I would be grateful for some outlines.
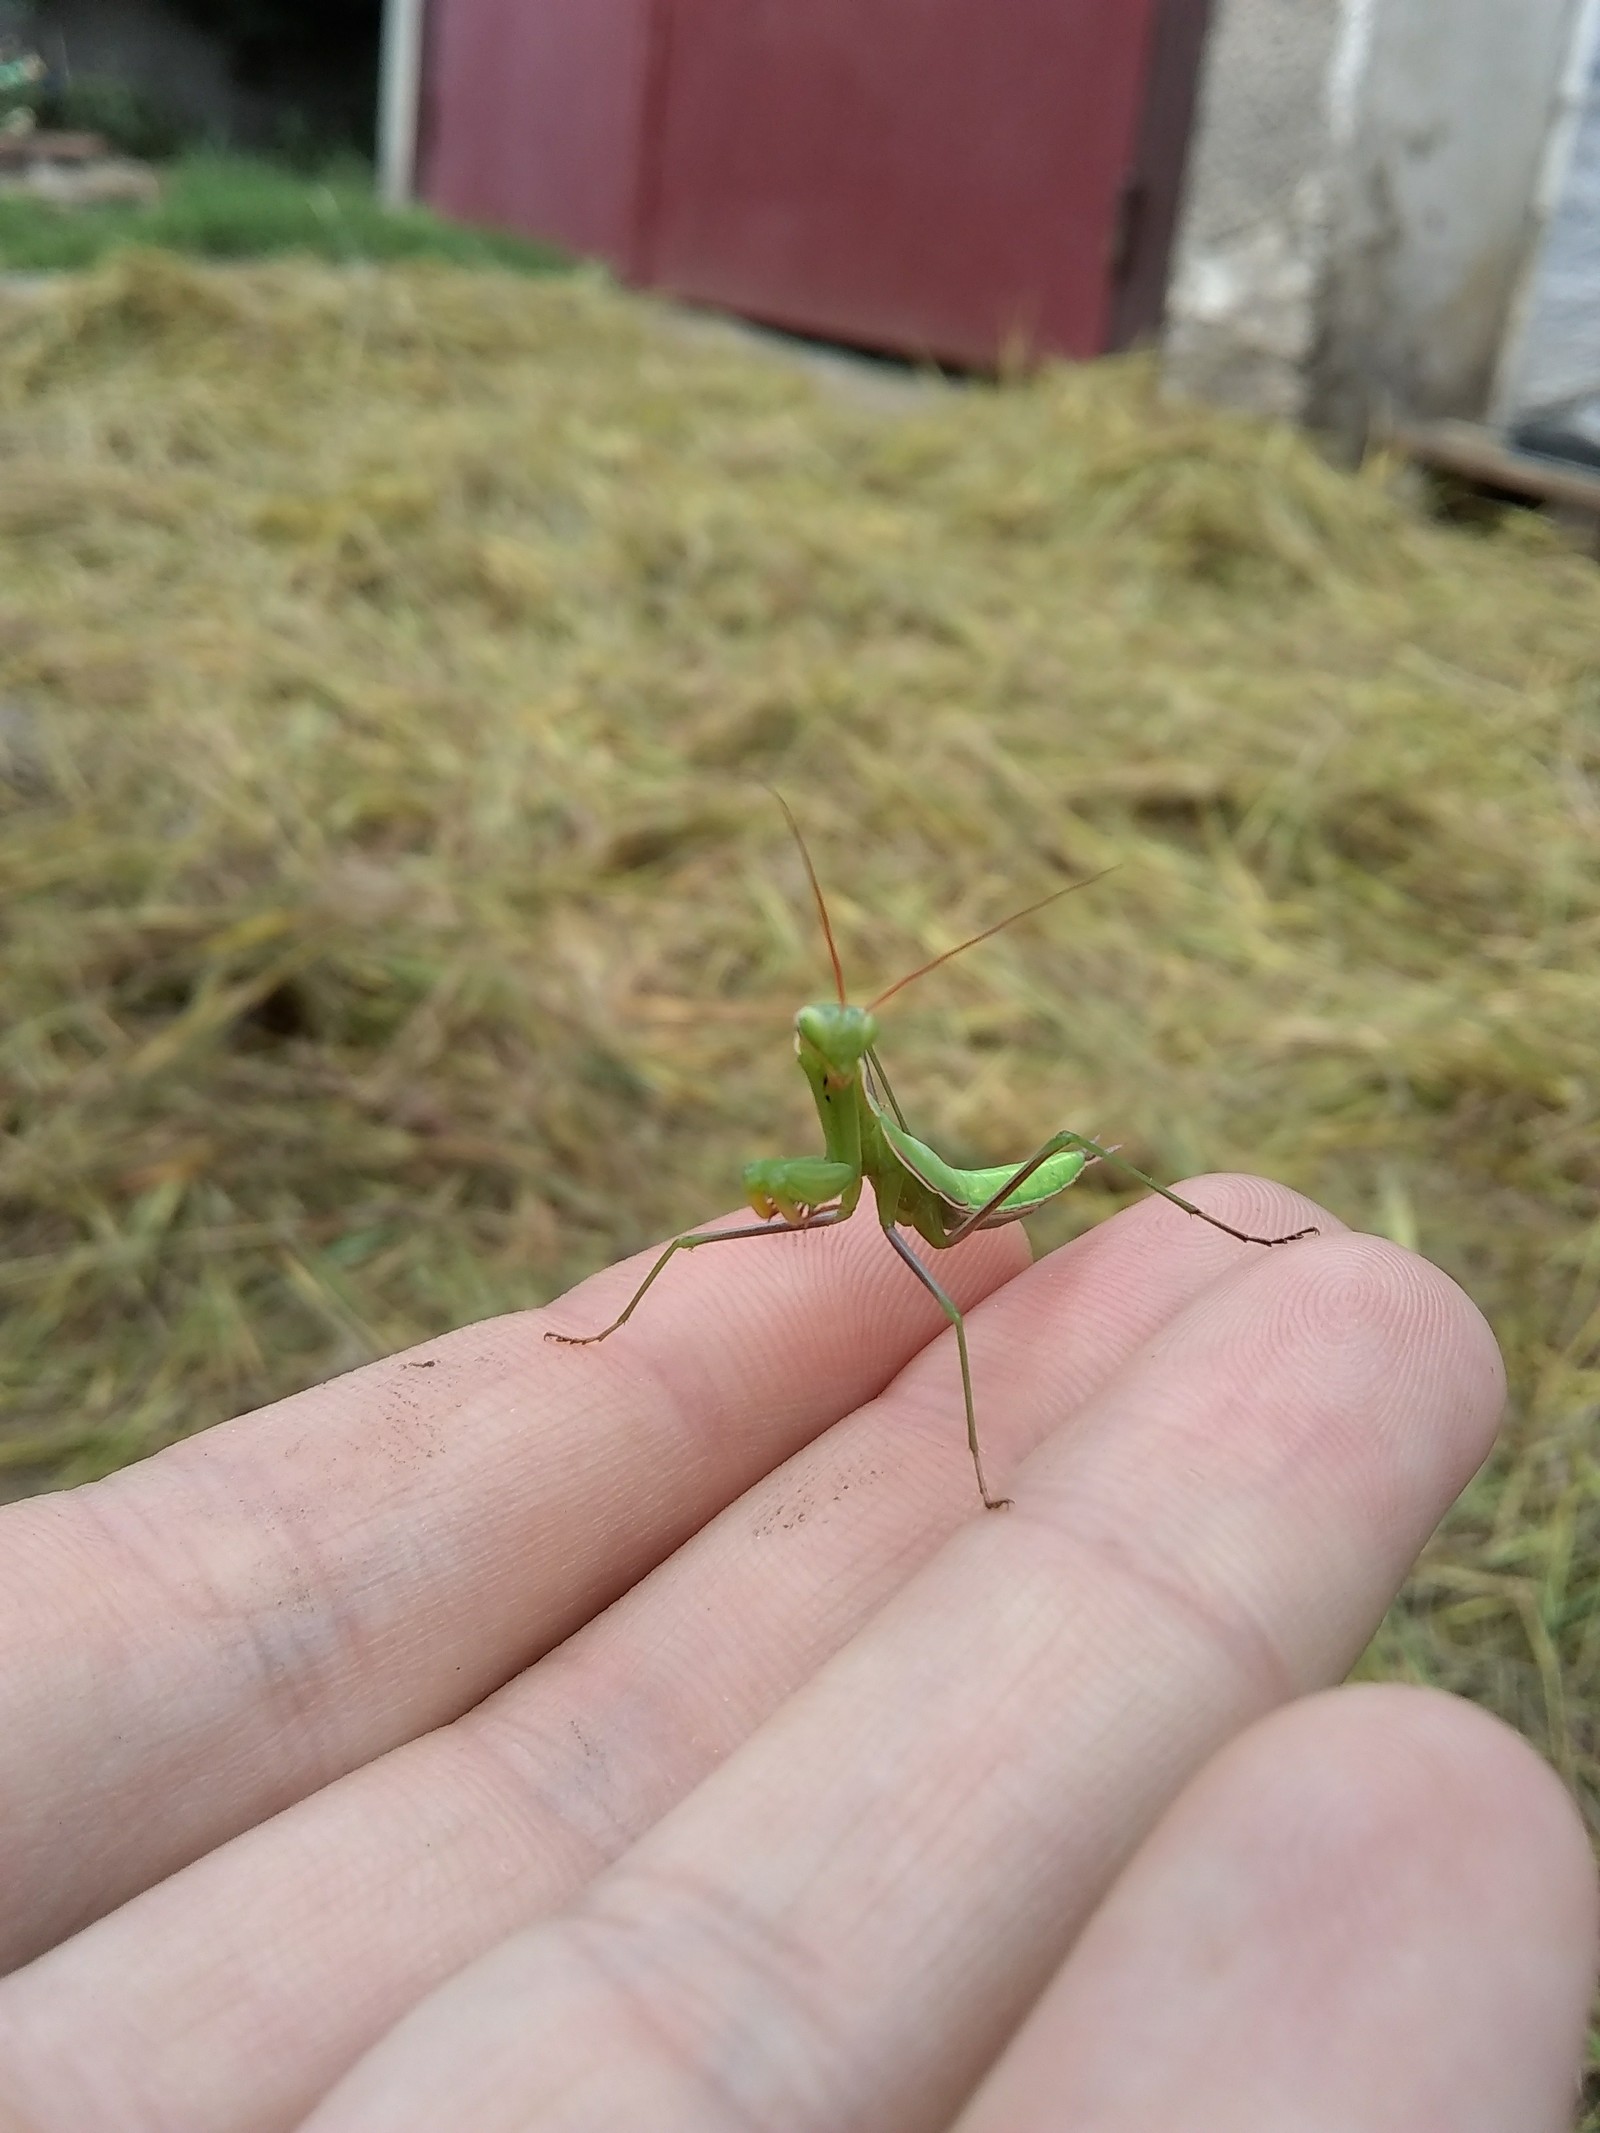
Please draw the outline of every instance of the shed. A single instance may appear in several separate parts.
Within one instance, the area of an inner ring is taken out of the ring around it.
[[[1543,439],[1600,459],[1600,0],[1005,0],[561,0],[386,0],[383,158],[390,197],[420,196],[447,214],[513,228],[607,260],[627,280],[803,332],[907,355],[986,366],[1041,352],[1084,357],[1163,335],[1168,376],[1176,389],[1308,422],[1358,445],[1375,427],[1459,438],[1463,422],[1499,446]]]
[[[986,0],[537,0],[389,0],[389,180],[452,216],[516,229],[604,259],[630,281],[800,331],[913,356],[986,366],[1038,351],[1089,356],[1157,332],[1209,0],[1008,0],[1001,31]]]

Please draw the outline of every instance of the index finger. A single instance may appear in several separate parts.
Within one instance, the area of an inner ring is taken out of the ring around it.
[[[0,1683],[0,1881],[11,1891],[0,1933],[0,1968],[25,1959],[231,1836],[404,1740],[458,1716],[610,1602],[768,1469],[881,1389],[944,1322],[902,1273],[867,1218],[837,1228],[686,1255],[618,1341],[580,1351],[546,1344],[545,1328],[605,1324],[647,1267],[645,1256],[607,1271],[553,1308],[476,1324],[205,1433],[103,1482],[0,1512],[0,1642],[13,1656]],[[977,1301],[1027,1263],[1021,1235],[996,1231],[955,1254],[951,1277],[963,1302]]]

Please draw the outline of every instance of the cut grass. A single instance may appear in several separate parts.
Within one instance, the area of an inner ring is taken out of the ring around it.
[[[792,1009],[827,986],[803,879],[760,780],[781,782],[811,836],[852,978],[867,990],[1070,873],[1121,862],[1113,878],[895,1003],[885,1053],[913,1119],[957,1159],[999,1161],[1063,1122],[1106,1133],[1159,1174],[1260,1167],[1439,1260],[1485,1308],[1508,1354],[1508,1431],[1394,1608],[1363,1670],[1447,1686],[1499,1712],[1542,1747],[1594,1815],[1600,1791],[1600,870],[1600,575],[1523,518],[1487,537],[1421,522],[1375,470],[1347,478],[1287,432],[1160,401],[1139,364],[1057,371],[1007,389],[938,393],[893,420],[835,397],[769,359],[572,276],[537,282],[428,264],[352,277],[296,265],[224,274],[136,256],[0,310],[0,1239],[0,1458],[18,1488],[84,1479],[225,1415],[475,1316],[543,1300],[597,1264],[734,1201],[743,1159],[812,1147],[816,1128],[789,1050]],[[1118,1195],[1095,1175],[1042,1237],[1100,1218]]]
[[[199,257],[236,260],[299,252],[337,263],[435,257],[472,267],[497,265],[530,272],[549,272],[564,263],[552,249],[506,234],[468,229],[444,221],[422,208],[389,212],[374,197],[370,172],[358,163],[339,164],[311,177],[268,161],[235,155],[194,153],[164,168],[164,194],[158,205],[66,209],[20,195],[0,195],[0,271],[33,271],[87,267],[127,245],[157,246]]]

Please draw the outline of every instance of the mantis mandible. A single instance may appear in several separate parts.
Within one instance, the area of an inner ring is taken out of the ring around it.
[[[837,1000],[804,1005],[795,1016],[795,1051],[816,1105],[824,1142],[824,1155],[758,1160],[743,1167],[743,1186],[759,1222],[734,1228],[681,1235],[668,1243],[613,1323],[586,1337],[547,1332],[544,1338],[572,1346],[601,1342],[625,1325],[674,1255],[706,1245],[818,1229],[848,1220],[870,1180],[884,1237],[955,1329],[968,1443],[983,1503],[990,1511],[1008,1507],[1011,1499],[990,1493],[978,1437],[964,1314],[899,1232],[904,1224],[936,1251],[951,1249],[976,1230],[1009,1224],[1040,1210],[1070,1188],[1091,1160],[1119,1169],[1196,1218],[1246,1243],[1270,1247],[1316,1234],[1310,1227],[1281,1237],[1259,1237],[1236,1228],[1184,1198],[1098,1143],[1074,1131],[1057,1131],[1022,1163],[963,1170],[911,1135],[878,1055],[877,1009],[915,979],[1090,882],[1072,882],[942,953],[895,982],[864,1008],[850,1004],[826,903],[803,836],[787,803],[776,795],[804,862],[832,965]]]

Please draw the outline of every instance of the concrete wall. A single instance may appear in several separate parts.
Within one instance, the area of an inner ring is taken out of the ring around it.
[[[1339,165],[1325,299],[1325,329],[1312,390],[1311,416],[1338,429],[1358,429],[1366,412],[1391,407],[1414,418],[1485,415],[1525,258],[1535,232],[1534,204],[1574,25],[1574,0],[1378,0],[1352,131]]]
[[[1179,223],[1167,312],[1167,368],[1175,384],[1196,396],[1298,419],[1306,409],[1309,368],[1317,343],[1334,155],[1330,87],[1346,33],[1347,0],[1216,0]]]
[[[1588,0],[1570,75],[1568,119],[1554,143],[1546,173],[1545,220],[1530,264],[1513,340],[1507,351],[1497,393],[1497,411],[1507,422],[1555,403],[1600,399],[1600,0]]]
[[[1485,415],[1536,223],[1533,207],[1580,0],[1218,0],[1169,305],[1167,373],[1178,390],[1313,422],[1357,443],[1371,418],[1383,415]]]

